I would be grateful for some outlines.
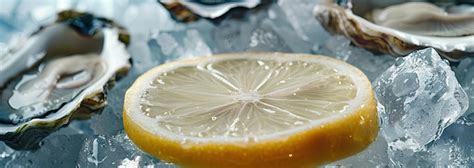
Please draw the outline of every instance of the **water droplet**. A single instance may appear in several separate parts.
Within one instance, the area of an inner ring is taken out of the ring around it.
[[[296,125],[301,125],[305,124],[301,121],[297,121],[292,124]]]
[[[361,125],[365,123],[365,120],[364,116],[360,116],[360,119],[359,124]]]
[[[161,79],[157,79],[156,81],[161,84],[165,84],[165,82]]]
[[[180,142],[181,144],[185,144],[189,141],[188,140],[187,138],[183,138]]]

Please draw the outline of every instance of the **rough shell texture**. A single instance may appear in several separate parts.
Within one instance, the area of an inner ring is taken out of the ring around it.
[[[74,11],[64,11],[59,13],[56,22],[42,27],[23,42],[30,45],[21,45],[15,50],[0,56],[0,60],[4,59],[10,61],[10,64],[5,63],[0,69],[0,74],[10,74],[7,76],[3,76],[3,84],[0,85],[0,95],[7,96],[12,93],[12,88],[18,89],[18,86],[22,86],[18,79],[25,78],[25,73],[33,71],[39,67],[53,64],[54,60],[62,60],[73,57],[82,57],[82,59],[88,59],[87,55],[96,57],[93,59],[99,59],[104,70],[99,73],[91,72],[94,78],[76,89],[76,93],[64,103],[60,103],[58,107],[48,108],[46,112],[38,112],[39,114],[28,118],[16,121],[8,121],[8,118],[0,118],[0,139],[13,148],[18,149],[30,149],[38,147],[38,142],[51,133],[75,118],[84,118],[85,114],[98,109],[106,105],[106,90],[108,85],[115,80],[116,75],[124,75],[130,67],[130,56],[127,52],[126,47],[129,42],[129,36],[125,29],[117,25],[113,22],[104,18],[99,18],[87,13],[82,13]],[[8,107],[5,102],[0,102],[2,106],[2,116],[11,116],[8,111],[22,111],[24,107],[30,107],[28,105],[17,108],[12,106]],[[23,60],[32,60],[31,57],[35,57],[33,62],[29,62],[20,67],[16,73],[5,73],[16,67],[17,68]],[[90,42],[98,42],[92,44],[100,46],[91,46],[98,50],[90,51]],[[71,44],[74,44],[72,48],[77,49],[84,46],[86,50],[71,50]],[[60,83],[53,83],[53,89],[57,89]],[[37,113],[37,109],[32,110],[27,112]],[[71,36],[76,38],[63,38],[66,36]],[[64,71],[72,68],[64,67]],[[64,39],[68,42],[59,42]],[[72,81],[76,78],[68,78]],[[79,40],[77,39],[90,39],[88,40]],[[47,31],[51,31],[48,33],[43,33]],[[72,43],[66,40],[72,40]]]
[[[466,56],[474,56],[474,36],[446,37],[440,37],[416,35],[377,25],[353,13],[351,9],[353,5],[359,5],[349,1],[346,3],[338,3],[330,0],[322,2],[315,6],[314,11],[315,16],[325,28],[332,33],[341,34],[349,38],[354,44],[379,53],[388,53],[395,56],[405,56],[414,51],[429,47],[436,49],[441,55],[450,60],[459,60]]]
[[[240,0],[236,1],[178,1],[160,1],[173,15],[177,20],[187,22],[194,21],[198,19],[198,15],[202,17],[214,19],[223,15],[231,9],[236,7],[253,8],[259,4],[260,4],[260,0]]]

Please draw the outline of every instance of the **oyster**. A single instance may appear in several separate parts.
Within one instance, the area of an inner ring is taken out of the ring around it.
[[[125,30],[111,21],[103,18],[99,18],[87,13],[81,13],[73,11],[64,11],[59,13],[56,22],[42,27],[35,33],[28,37],[18,39],[16,43],[10,43],[5,53],[0,53],[0,107],[0,139],[10,146],[16,149],[27,149],[37,147],[39,141],[53,131],[69,121],[76,111],[86,111],[99,109],[105,105],[104,87],[118,74],[122,74],[130,68],[130,57],[126,49],[129,37]]]
[[[225,1],[208,1],[204,0],[190,1],[168,0],[160,0],[161,3],[165,5],[165,7],[169,9],[177,20],[187,22],[196,20],[199,18],[195,14],[199,15],[199,16],[213,19],[221,16],[231,9],[238,7],[253,8],[259,4],[260,4],[260,0],[247,0]]]
[[[474,56],[474,6],[467,4],[454,3],[408,2],[401,0],[382,1],[368,0],[326,0],[315,6],[314,11],[316,17],[327,30],[333,33],[342,34],[349,38],[354,44],[376,52],[388,53],[397,56],[404,56],[415,50],[431,47],[437,50],[441,55],[450,60],[458,60],[466,56]]]

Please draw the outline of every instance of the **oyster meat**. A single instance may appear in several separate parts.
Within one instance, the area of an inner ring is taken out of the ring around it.
[[[390,6],[384,9],[377,10],[377,9],[372,12],[372,19],[376,24],[409,33],[421,35],[451,37],[473,35],[474,33],[474,14],[468,13],[449,13],[437,6],[430,3],[422,2],[409,2]]]
[[[131,66],[126,48],[129,38],[127,32],[121,27],[109,20],[96,17],[90,14],[71,11],[64,11],[59,13],[56,22],[42,27],[36,32],[26,38],[16,40],[8,46],[6,52],[0,54],[0,101],[0,139],[10,146],[16,149],[27,149],[37,147],[39,141],[51,132],[65,124],[74,116],[76,111],[96,110],[106,105],[104,87],[118,74],[124,74]]]
[[[356,45],[378,52],[387,53],[397,56],[404,56],[415,50],[431,47],[435,49],[444,57],[451,60],[458,60],[466,56],[474,56],[474,5],[460,2],[456,3],[452,2],[436,3],[436,1],[424,2],[409,2],[402,0],[379,1],[371,0],[348,0],[344,1],[332,0],[326,0],[315,6],[314,11],[316,17],[328,31],[346,36]]]

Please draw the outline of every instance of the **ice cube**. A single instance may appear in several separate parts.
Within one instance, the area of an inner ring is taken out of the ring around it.
[[[270,22],[268,21],[270,20],[263,20],[260,25],[259,25],[253,29],[250,35],[250,41],[249,46],[247,50],[250,51],[263,51],[284,52],[291,52],[291,50],[282,37],[280,37],[272,27]]]
[[[78,2],[76,9],[80,11],[93,11],[95,15],[102,17],[109,18],[113,18],[117,10],[112,7],[116,7],[113,0],[103,0],[99,1],[93,0],[82,0]],[[117,2],[119,1],[114,1]]]
[[[204,56],[212,54],[211,50],[198,31],[194,29],[187,29],[189,30],[175,31],[165,31],[155,34],[152,38],[148,43],[153,56],[157,57],[161,64],[162,63],[169,61],[175,60],[179,58],[183,58],[197,56]]]
[[[254,51],[287,52],[291,52],[292,50],[285,39],[281,35],[286,32],[291,32],[294,34],[292,29],[284,28],[278,25],[277,21],[275,21],[268,19],[268,13],[260,11],[256,13],[247,14],[246,20],[236,19],[243,16],[229,14],[228,19],[221,22],[215,26],[210,35],[215,44],[212,49],[220,53],[221,52],[231,52]],[[290,38],[291,33],[286,36]],[[291,38],[295,38],[293,35]]]
[[[474,167],[474,135],[469,133],[474,131],[474,126],[469,126],[461,124],[452,124],[451,126],[447,127],[443,134],[439,139],[428,145],[426,148],[416,152],[412,151],[412,153],[408,158],[406,153],[399,153],[403,155],[395,159],[405,158],[405,162],[399,166],[406,167],[420,167],[421,165],[424,167]]]
[[[390,157],[395,164],[405,164],[408,159],[418,151],[423,150],[427,144],[438,138],[442,133],[444,129],[458,119],[467,109],[469,104],[468,99],[466,94],[457,80],[454,73],[446,61],[442,60],[434,49],[425,49],[412,53],[406,57],[397,59],[394,65],[382,74],[374,83],[375,90],[380,109],[379,111],[382,122],[382,134],[388,142],[389,146],[389,153]]]
[[[255,10],[250,13],[241,13],[229,12],[222,21],[215,22],[215,26],[210,32],[210,38],[213,43],[212,48],[216,53],[229,52],[256,51],[285,52],[292,52],[307,53],[311,52],[312,46],[316,43],[324,42],[327,36],[329,36],[319,24],[315,27],[311,27],[311,32],[319,36],[310,36],[313,38],[306,40],[302,39],[291,24],[291,18],[288,18],[283,7],[277,4],[270,4],[267,10]],[[317,23],[317,21],[313,18],[310,19]]]
[[[124,11],[119,11],[124,13],[118,15],[123,17],[117,21],[121,22],[132,34],[138,34],[149,35],[151,32],[159,30],[161,31],[168,30],[173,30],[177,25],[175,21],[171,17],[168,11],[159,3],[153,0],[148,0],[144,1],[139,1],[128,6]],[[115,1],[118,3],[123,1]]]
[[[466,114],[457,120],[456,123],[465,125],[470,126],[474,125],[474,114],[472,111],[468,114]]]
[[[470,105],[468,110],[465,116],[474,114],[474,63],[474,59],[472,58],[464,58],[458,65],[454,70],[456,74],[456,76],[464,90],[465,90],[469,98]],[[474,120],[474,115],[473,118]]]
[[[98,137],[93,137],[86,139],[82,147],[79,157],[78,165],[82,167],[82,166],[87,167],[96,167],[106,165],[113,165],[117,166],[117,161],[120,162],[122,158],[126,158],[127,152],[126,154],[123,150],[117,149],[116,145],[112,144],[113,142],[107,139],[103,136],[96,136]],[[113,155],[108,155],[111,153],[116,153]]]
[[[302,0],[298,1],[290,0],[281,0],[277,2],[287,16],[288,20],[295,30],[298,35],[304,40],[309,41],[320,39],[325,39],[329,38],[329,35],[319,23],[316,19],[312,12],[313,8],[318,2],[313,0]]]
[[[16,154],[15,150],[6,145],[5,143],[1,142],[0,143],[0,165],[7,165],[8,162],[12,162],[11,161],[13,157],[12,156]]]
[[[12,15],[14,10],[15,10],[15,6],[21,2],[19,1],[6,1],[1,3],[3,4],[0,7],[0,18],[9,17]]]
[[[435,156],[431,157],[436,161],[436,167],[445,167],[449,166],[456,167],[474,167],[474,134],[471,133],[474,132],[474,125],[469,125],[471,126],[460,124],[453,124],[448,127],[443,135],[432,145],[427,149]]]
[[[141,167],[150,167],[164,165],[171,167],[174,166],[167,163],[161,162],[148,155],[144,153],[140,150],[133,144],[125,133],[121,132],[113,136],[92,136],[85,139],[80,152],[79,155],[77,166],[82,167],[132,167],[136,166]]]
[[[392,56],[388,55],[376,55],[364,49],[352,46],[350,40],[342,36],[333,36],[328,38],[326,42],[321,46],[317,46],[313,49],[313,53],[318,54],[327,55],[347,62],[357,67],[363,71],[368,77],[370,81],[374,81],[378,77],[389,67],[396,61]]]
[[[469,107],[467,111],[461,118],[457,120],[457,124],[458,123],[470,126],[474,124],[474,72],[474,59],[472,58],[466,58],[459,62],[459,63],[454,70],[456,74],[456,76],[461,85],[466,92],[469,98],[469,103],[470,101]]]
[[[247,47],[250,42],[248,37],[250,36],[251,30],[251,25],[241,20],[224,20],[212,30],[211,37],[214,42],[215,40],[215,46],[212,46],[219,52],[227,52],[244,51]]]
[[[286,45],[292,50],[290,51],[301,53],[307,53],[311,52],[312,46],[315,40],[311,42],[309,42],[305,41],[298,37],[296,33],[293,28],[292,28],[287,24],[283,22],[283,19],[279,19],[278,14],[275,19],[265,19],[262,21],[262,25],[265,26],[273,28],[274,32],[284,40]]]

